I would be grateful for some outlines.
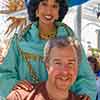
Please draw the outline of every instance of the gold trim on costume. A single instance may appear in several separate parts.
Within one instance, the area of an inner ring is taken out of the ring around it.
[[[33,81],[36,83],[40,82],[39,81],[38,76],[37,76],[35,71],[34,70],[32,66],[32,64],[30,64],[30,59],[35,60],[39,60],[44,58],[42,57],[41,56],[30,53],[23,52],[20,48],[20,50],[21,54],[26,61],[28,66],[29,71],[33,78]]]

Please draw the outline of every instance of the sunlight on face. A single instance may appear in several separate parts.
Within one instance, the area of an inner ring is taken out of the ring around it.
[[[71,85],[75,82],[77,76],[78,66],[77,55],[74,47],[70,46],[66,47],[60,48],[55,47],[54,49],[53,47],[50,53],[50,55],[48,65],[49,66],[48,71],[49,78],[48,79],[50,80],[51,84],[56,86],[56,88],[64,90],[69,89]]]

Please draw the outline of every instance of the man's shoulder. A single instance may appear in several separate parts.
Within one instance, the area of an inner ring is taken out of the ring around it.
[[[85,95],[77,95],[76,93],[72,92],[71,93],[70,91],[68,100],[91,100],[89,96]]]

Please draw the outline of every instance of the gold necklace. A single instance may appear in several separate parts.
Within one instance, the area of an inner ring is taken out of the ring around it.
[[[56,32],[57,34],[56,30],[55,28],[55,30],[47,33],[40,33],[39,35],[41,39],[43,39],[48,40],[48,39],[56,37]]]

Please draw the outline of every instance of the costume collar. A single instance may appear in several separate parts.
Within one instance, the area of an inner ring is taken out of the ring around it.
[[[35,38],[35,41],[40,41],[41,40],[43,43],[43,41],[46,42],[48,40],[46,40],[40,39],[39,34],[38,23],[39,22],[34,22],[32,25],[30,30],[29,31],[30,35],[31,34],[33,41]],[[57,27],[57,36],[67,36],[65,26],[64,28],[64,23],[60,22],[55,22],[55,23]]]
[[[23,39],[24,40],[20,41],[19,45],[21,49],[25,52],[28,52],[33,53],[34,51],[34,53],[39,55],[43,55],[43,49],[45,44],[47,40],[44,40],[39,37],[39,35],[38,22],[34,22],[29,29],[25,34],[25,38],[23,35]],[[56,24],[57,28],[57,36],[67,36],[68,35],[64,26],[61,22],[57,22]]]

